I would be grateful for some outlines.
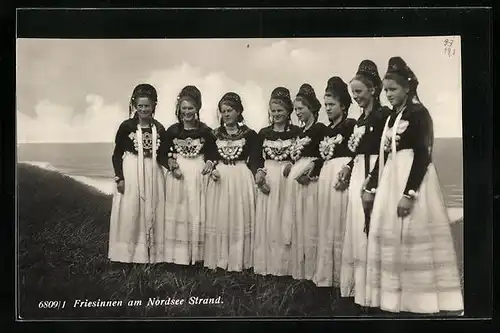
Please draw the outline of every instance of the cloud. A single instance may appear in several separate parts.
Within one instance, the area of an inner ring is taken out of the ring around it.
[[[218,102],[224,93],[231,91],[237,92],[241,96],[244,109],[245,122],[252,128],[258,130],[267,124],[267,98],[262,89],[256,82],[250,81],[240,83],[230,78],[222,72],[214,72],[205,74],[198,68],[183,63],[179,66],[170,69],[153,72],[146,81],[157,87],[159,101],[156,111],[155,118],[167,127],[177,121],[175,115],[175,105],[177,96],[184,85],[195,85],[201,90],[203,106],[199,118],[213,128],[218,126],[217,107]],[[86,98],[87,107],[84,112],[77,112],[72,108],[58,105],[48,100],[40,101],[35,108],[35,117],[30,117],[18,111],[18,142],[113,142],[118,125],[128,117],[128,101],[118,104],[108,105],[102,96],[95,94],[88,94]]]
[[[322,54],[315,53],[307,49],[303,48],[298,49],[294,49],[290,51],[290,56],[294,63],[301,68],[305,68],[309,69],[310,65],[319,65],[319,66],[327,60]]]
[[[87,95],[86,100],[88,105],[84,112],[76,113],[74,109],[56,104],[47,100],[40,101],[35,108],[35,116],[31,117],[19,112],[17,114],[17,134],[18,142],[70,142],[74,143],[83,142],[113,142],[116,129],[126,114],[121,106],[115,105],[106,105],[102,97],[98,95]]]
[[[279,66],[283,60],[289,56],[289,42],[282,40],[261,49],[257,49],[256,51],[252,53],[251,61],[253,66],[257,68],[263,67],[265,68]]]
[[[281,40],[270,45],[253,51],[249,60],[249,67],[258,72],[267,73],[264,77],[269,77],[271,72],[275,78],[285,79],[293,77],[302,77],[324,71],[324,64],[328,62],[328,54],[321,52],[314,52],[304,47],[297,48],[290,42],[285,40]]]
[[[198,87],[202,93],[202,109],[200,112],[200,119],[213,128],[218,126],[217,107],[218,102],[225,92],[232,91],[237,93],[241,96],[244,109],[244,117],[247,124],[251,127],[257,130],[266,125],[267,119],[267,109],[265,97],[261,87],[257,83],[250,81],[240,83],[232,79],[222,72],[213,72],[204,74],[199,68],[193,67],[184,62],[182,65],[166,70],[154,72],[151,76],[149,81],[157,88],[159,96],[159,102],[155,117],[167,127],[176,121],[175,112],[175,105],[177,96],[181,89],[186,85],[194,85]]]
[[[203,106],[200,114],[201,120],[213,128],[219,125],[217,105],[223,94],[229,91],[237,92],[241,96],[245,111],[244,115],[246,123],[257,131],[268,124],[268,93],[259,83],[250,80],[239,82],[229,77],[223,72],[204,73],[200,68],[194,67],[187,63],[169,69],[154,71],[146,81],[154,85],[159,93],[159,101],[155,117],[166,127],[176,122],[175,109],[176,97],[184,85],[195,85],[201,90]],[[35,117],[30,117],[18,111],[18,142],[112,142],[119,124],[128,116],[128,100],[118,104],[107,104],[103,97],[97,94],[89,94],[84,97],[87,104],[84,112],[79,112],[69,107],[58,105],[48,100],[42,100],[35,106]],[[449,137],[461,132],[462,123],[460,117],[450,117],[454,109],[460,109],[460,101],[449,93],[441,93],[430,111],[434,121],[436,137]],[[312,55],[305,51],[295,50],[291,57],[295,57],[297,61],[306,61]],[[350,109],[350,117],[357,118],[360,113],[359,108],[354,102]],[[328,122],[325,112],[321,109],[319,120],[323,122]],[[381,98],[383,104],[388,105],[384,93]],[[322,92],[317,90],[317,97],[322,101]],[[297,125],[297,119],[293,114],[292,121]],[[277,48],[281,48],[285,44],[281,43]]]
[[[461,137],[460,58],[443,57],[440,40],[378,39],[290,39],[271,42],[267,40],[256,41],[242,51],[230,40],[225,40],[215,48],[204,53],[203,61],[194,56],[183,62],[172,61],[175,65],[169,65],[160,60],[165,54],[150,53],[149,58],[140,57],[142,63],[155,64],[150,66],[131,66],[138,71],[132,73],[124,69],[105,65],[97,71],[105,78],[97,82],[109,82],[103,86],[96,85],[94,76],[88,78],[83,73],[89,72],[94,63],[83,60],[78,68],[87,68],[87,70],[63,72],[58,81],[65,83],[50,93],[36,86],[37,95],[28,89],[20,90],[18,117],[18,138],[20,142],[80,142],[113,141],[118,126],[128,115],[128,98],[135,84],[149,82],[157,88],[160,97],[155,117],[167,127],[175,122],[175,104],[177,95],[184,85],[195,85],[201,90],[203,103],[200,118],[211,127],[218,126],[217,103],[225,92],[234,91],[241,96],[245,109],[244,114],[247,124],[257,131],[267,124],[268,100],[272,89],[279,85],[287,87],[293,98],[302,83],[308,82],[315,88],[318,99],[322,101],[325,84],[330,76],[340,76],[346,83],[350,81],[362,59],[369,58],[377,63],[381,76],[385,70],[387,59],[394,54],[396,48],[420,78],[419,95],[433,117],[436,137]],[[360,114],[359,108],[354,102],[349,111],[349,117],[358,118]],[[19,79],[25,82],[41,81],[47,77],[43,73],[38,76]],[[203,49],[196,41],[185,43],[196,49]],[[114,59],[117,50],[110,50],[105,59]],[[320,110],[320,121],[327,122],[325,111]],[[169,41],[167,50],[182,49],[173,47]],[[383,92],[381,98],[383,104],[388,104]],[[33,106],[32,100],[40,99],[40,95],[44,97]],[[174,59],[188,59],[186,54]],[[66,87],[69,92],[62,94],[66,99],[60,96]],[[46,61],[56,67],[57,62]],[[218,50],[233,52],[228,55]],[[296,116],[291,117],[296,124]]]

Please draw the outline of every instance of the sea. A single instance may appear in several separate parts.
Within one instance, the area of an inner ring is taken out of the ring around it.
[[[115,185],[113,180],[114,174],[111,160],[114,144],[110,143],[26,143],[17,145],[17,152],[18,162],[29,163],[43,168],[61,172],[81,182],[94,187],[104,193],[111,194]],[[433,153],[433,162],[436,167],[446,204],[450,208],[456,208],[454,215],[461,214],[457,209],[463,208],[463,169],[462,138],[436,138]]]

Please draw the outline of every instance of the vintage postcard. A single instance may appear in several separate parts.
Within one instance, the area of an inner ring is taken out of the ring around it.
[[[461,36],[388,37],[175,39],[67,39],[17,38],[17,88],[18,318],[26,320],[44,319],[270,317],[333,317],[463,314],[463,186]]]

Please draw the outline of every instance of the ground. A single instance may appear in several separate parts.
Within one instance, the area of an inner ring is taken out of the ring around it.
[[[167,264],[139,265],[112,263],[107,259],[107,248],[111,197],[58,173],[26,165],[20,165],[18,170],[19,192],[19,274],[20,300],[19,305],[21,317],[27,319],[47,317],[142,317],[146,316],[163,317],[248,316],[317,316],[328,317],[356,314],[351,302],[337,298],[332,288],[318,288],[312,282],[294,280],[288,277],[259,276],[251,272],[231,273],[222,270],[212,271],[200,266],[183,266]],[[149,297],[187,299],[192,296],[203,297],[221,297],[224,303],[220,305],[191,305],[146,307]],[[99,300],[141,300],[144,305],[104,308],[73,308],[75,299],[94,301]],[[462,260],[463,222],[459,221],[452,226],[461,272]],[[65,309],[40,309],[39,304],[43,300],[66,301]]]

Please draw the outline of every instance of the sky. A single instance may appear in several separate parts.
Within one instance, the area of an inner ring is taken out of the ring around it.
[[[196,85],[202,93],[202,109],[199,117],[211,127],[217,127],[217,103],[225,92],[236,91],[243,99],[245,123],[257,131],[268,124],[268,103],[271,91],[279,85],[289,88],[293,99],[302,83],[311,84],[322,102],[327,80],[333,76],[339,76],[348,84],[363,59],[371,59],[376,63],[381,77],[385,74],[389,57],[401,56],[415,73],[419,81],[418,93],[422,102],[429,110],[433,119],[435,137],[462,137],[461,75],[460,36],[431,37],[343,38],[236,39],[17,39],[16,77],[17,137],[19,143],[70,142],[112,142],[120,123],[128,117],[128,105],[133,88],[140,83],[150,83],[156,87],[159,97],[155,118],[167,127],[175,122],[175,98],[184,85]],[[349,110],[349,117],[359,118],[360,108],[354,103]],[[450,54],[445,52],[445,40],[453,41]],[[319,120],[327,123],[326,114],[322,108]],[[388,105],[383,91],[382,104]]]

